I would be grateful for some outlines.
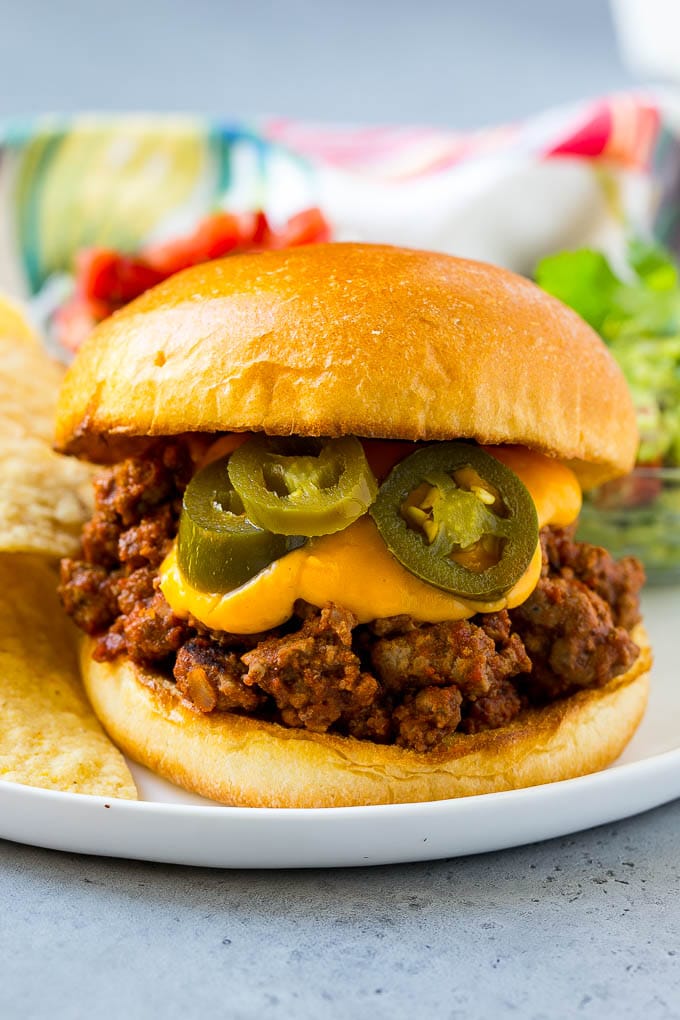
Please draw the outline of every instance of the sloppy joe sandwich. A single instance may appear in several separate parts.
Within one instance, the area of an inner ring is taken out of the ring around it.
[[[524,279],[499,268],[435,253],[361,244],[328,244],[230,258],[187,270],[158,285],[96,328],[69,369],[58,408],[57,448],[104,465],[95,482],[95,512],[84,527],[79,555],[63,561],[60,591],[64,608],[86,635],[81,662],[92,705],[112,737],[128,755],[182,786],[227,804],[315,807],[442,799],[533,785],[595,771],[615,759],[632,736],[645,708],[650,657],[637,606],[643,568],[574,538],[583,489],[630,470],[637,450],[635,415],[622,375],[600,339],[577,315]]]

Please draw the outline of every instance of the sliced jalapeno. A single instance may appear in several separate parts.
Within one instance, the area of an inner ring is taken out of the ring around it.
[[[229,461],[229,477],[250,519],[269,531],[283,535],[319,536],[340,531],[364,514],[375,498],[378,487],[359,440],[352,437],[326,440],[304,439],[284,439],[259,436],[249,441],[234,452]]]
[[[230,482],[227,467],[228,457],[223,457],[207,465],[194,476],[185,490],[177,540],[177,560],[181,572],[190,584],[202,591],[225,592],[242,585],[276,559],[304,543],[304,537],[275,535],[253,524],[246,514],[242,502]]]
[[[381,487],[370,512],[390,551],[408,570],[429,583],[456,594],[481,600],[497,599],[515,584],[526,570],[534,554],[538,538],[538,521],[535,505],[526,487],[511,470],[478,447],[466,443],[447,442],[420,449],[395,467]]]

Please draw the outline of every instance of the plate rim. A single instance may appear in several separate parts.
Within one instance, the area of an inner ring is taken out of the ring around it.
[[[601,770],[572,778],[515,789],[455,798],[386,804],[304,808],[284,807],[254,807],[220,804],[186,804],[140,799],[136,800],[100,795],[75,793],[28,785],[0,778],[0,803],[6,795],[40,801],[97,807],[104,805],[123,813],[181,817],[206,816],[254,818],[277,817],[294,818],[351,817],[375,813],[390,815],[402,813],[415,814],[431,811],[453,811],[456,805],[496,804],[529,799],[537,799],[549,793],[557,799],[567,791],[579,787],[624,783],[630,773],[665,771],[666,766],[672,766],[676,758],[680,770],[680,746],[633,761],[615,764]],[[3,826],[0,820],[0,838],[3,838]],[[668,801],[676,799],[676,795],[671,795]]]

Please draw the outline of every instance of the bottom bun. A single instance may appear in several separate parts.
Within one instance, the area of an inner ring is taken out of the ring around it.
[[[318,734],[227,713],[203,715],[187,707],[174,692],[174,685],[157,674],[142,670],[126,658],[103,664],[91,659],[92,642],[86,641],[83,653],[84,680],[92,705],[113,740],[127,755],[177,785],[227,805],[312,808],[430,801],[510,790],[562,780],[597,771],[616,759],[634,734],[647,704],[651,655],[645,631],[640,625],[631,635],[642,651],[630,669],[601,688],[585,690],[543,708],[529,708],[502,728],[471,735],[455,734],[446,748],[424,754],[336,735]]]

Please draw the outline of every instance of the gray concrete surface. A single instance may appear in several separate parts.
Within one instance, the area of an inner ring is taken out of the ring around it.
[[[474,1020],[510,1016],[535,1020],[573,1017],[663,1020],[680,1017],[680,802],[634,819],[549,843],[476,858],[390,868],[334,872],[226,873],[77,857],[0,842],[0,1019],[7,1020],[186,1018],[444,1018]],[[555,103],[624,86],[633,81],[616,56],[607,7],[601,0],[474,0],[414,0],[227,4],[216,0],[119,0],[115,5],[87,4],[79,0],[0,0],[0,117],[45,110],[114,109],[183,109],[249,116],[269,112],[316,119],[438,123],[463,128],[525,115]]]
[[[580,1017],[602,1020],[674,1020],[680,1016],[680,855],[680,802],[633,819],[546,843],[490,855],[419,865],[352,870],[295,872],[219,872],[78,857],[0,843],[0,1017],[69,1020],[73,1018],[226,1017],[236,1020],[344,1018],[482,1020],[512,1016],[528,1020]]]

